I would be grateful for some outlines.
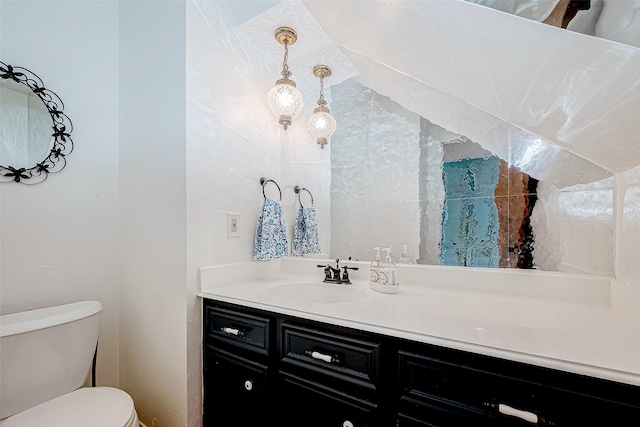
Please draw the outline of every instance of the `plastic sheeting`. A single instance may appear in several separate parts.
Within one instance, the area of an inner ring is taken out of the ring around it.
[[[493,8],[494,9],[519,16],[524,18],[531,19],[541,22],[547,18],[559,2],[559,0],[466,0],[466,1]]]
[[[512,125],[531,134],[530,140],[552,143],[611,171],[626,170],[640,163],[640,145],[636,142],[640,129],[640,49],[536,22],[464,1],[345,1],[333,2],[310,0],[303,3],[326,33],[357,66],[363,80],[374,66],[379,70],[369,78],[380,82],[379,74],[385,73],[386,90],[375,89],[446,128],[478,141],[486,138],[489,122],[496,132]],[[435,119],[436,110],[457,112],[440,120]],[[419,85],[424,95],[418,100],[412,90]],[[546,157],[542,161],[549,166],[555,159]],[[410,99],[417,108],[408,106],[404,99]],[[530,143],[521,139],[517,143]]]
[[[640,47],[640,0],[590,0],[588,9],[579,10],[573,19],[569,22],[567,29],[581,33]],[[546,19],[559,2],[559,0],[464,0],[469,2],[489,7],[504,12],[541,22]]]

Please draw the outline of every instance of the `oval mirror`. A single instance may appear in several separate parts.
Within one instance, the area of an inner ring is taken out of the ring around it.
[[[49,174],[61,171],[66,165],[66,157],[73,150],[73,143],[71,138],[72,122],[64,112],[64,105],[61,99],[52,91],[44,87],[42,80],[32,72],[22,67],[14,67],[0,61],[0,182],[14,182],[32,184],[44,181]]]

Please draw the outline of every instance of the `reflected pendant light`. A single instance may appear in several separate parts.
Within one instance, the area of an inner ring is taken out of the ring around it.
[[[331,76],[331,68],[325,65],[316,65],[313,69],[314,75],[320,79],[320,99],[317,101],[318,107],[314,109],[313,114],[308,121],[308,131],[321,147],[323,150],[329,139],[336,129],[336,120],[331,116],[329,108],[326,107],[326,101],[324,100],[323,85],[323,78]]]
[[[292,119],[298,115],[302,109],[303,105],[303,98],[301,92],[297,89],[294,81],[289,79],[292,73],[288,70],[288,46],[294,44],[297,40],[297,35],[295,31],[288,27],[279,27],[275,32],[275,37],[278,42],[284,45],[285,50],[283,63],[282,78],[276,81],[275,86],[268,92],[268,104],[274,115],[278,116],[279,122],[285,130],[292,124]]]

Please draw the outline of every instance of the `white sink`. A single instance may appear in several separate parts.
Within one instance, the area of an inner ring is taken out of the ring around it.
[[[275,286],[267,292],[268,295],[276,298],[299,302],[316,303],[332,303],[351,302],[363,298],[367,295],[363,290],[351,287],[351,285],[344,285],[310,282],[306,283],[289,283]]]

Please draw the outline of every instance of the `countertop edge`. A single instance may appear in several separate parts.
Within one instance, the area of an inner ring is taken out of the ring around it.
[[[450,339],[412,332],[361,322],[297,310],[276,305],[266,304],[245,299],[228,297],[205,291],[199,291],[197,297],[242,305],[252,308],[333,324],[340,326],[353,328],[380,334],[469,352],[543,367],[632,385],[640,387],[640,375],[599,367],[593,366],[552,358],[491,347]]]

